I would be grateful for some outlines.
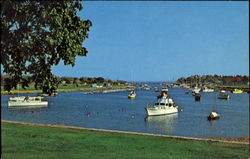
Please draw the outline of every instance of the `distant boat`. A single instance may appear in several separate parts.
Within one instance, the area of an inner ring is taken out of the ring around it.
[[[192,89],[192,94],[194,97],[196,93],[197,95],[199,93],[201,89],[197,87],[196,87]]]
[[[168,88],[165,87],[161,89],[161,93],[163,93],[167,94],[168,92]]]
[[[210,89],[206,87],[204,87],[205,88],[201,91],[203,92],[214,92],[214,89]]]
[[[208,120],[215,120],[220,118],[220,116],[217,112],[213,111],[211,112],[210,113],[208,117],[207,116]]]
[[[200,93],[195,93],[194,98],[195,96],[195,101],[200,101],[201,95]]]
[[[128,98],[135,98],[136,96],[136,94],[134,90],[130,92],[128,96]]]
[[[31,107],[38,106],[48,106],[48,101],[41,100],[44,98],[40,96],[32,97],[28,96],[24,97],[26,96],[19,96],[17,97],[10,97],[8,103],[8,107],[29,107],[33,106]]]
[[[51,95],[45,93],[39,94],[38,95],[38,96],[47,97],[54,97],[58,95],[58,93],[54,92],[56,93],[52,93]]]
[[[156,87],[154,87],[154,90],[155,92],[159,92],[159,89]]]
[[[178,106],[175,105],[172,99],[165,94],[162,98],[161,98],[157,100],[159,101],[152,106],[146,107],[145,109],[147,113],[148,116],[159,115],[165,115],[169,114],[178,113]]]
[[[168,95],[168,88],[164,87],[163,87],[160,92],[158,96],[157,97],[158,99],[164,97],[162,96]]]
[[[231,92],[235,94],[243,93],[243,91],[239,89],[235,89]]]
[[[49,97],[49,94],[43,93],[41,94],[37,94],[40,96],[45,97]]]
[[[221,90],[220,95],[219,93],[218,99],[229,99],[229,94],[227,94],[225,90]]]
[[[183,87],[184,90],[189,90],[191,88],[189,87]]]

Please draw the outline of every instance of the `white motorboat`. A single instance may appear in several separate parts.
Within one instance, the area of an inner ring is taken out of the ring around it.
[[[214,92],[214,89],[210,89],[206,87],[204,87],[205,88],[201,91],[203,92]]]
[[[229,94],[227,94],[225,90],[221,90],[220,95],[219,93],[218,99],[229,99]]]
[[[164,94],[165,95],[161,98],[157,100],[159,101],[152,106],[149,106],[145,108],[148,115],[148,116],[157,115],[163,115],[175,113],[178,113],[178,106],[176,106],[171,98]]]
[[[207,116],[208,120],[215,120],[220,118],[220,116],[217,112],[213,111],[211,112],[210,113],[208,117]]]
[[[197,87],[196,87],[192,89],[192,94],[194,95],[199,93],[201,89]]]
[[[24,97],[26,96],[19,96],[17,97],[10,97],[8,103],[8,107],[28,107],[43,106],[48,106],[48,101],[41,100],[44,98],[40,96],[32,97],[28,96]]]

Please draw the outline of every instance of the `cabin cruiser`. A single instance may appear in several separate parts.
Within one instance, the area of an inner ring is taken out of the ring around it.
[[[221,92],[219,94],[218,99],[229,99],[229,94],[227,94],[225,90],[221,90]]]
[[[165,94],[163,94],[165,95],[161,98],[157,100],[159,101],[152,106],[149,106],[145,108],[148,116],[159,115],[163,115],[175,113],[178,113],[178,106],[175,105],[172,99]]]
[[[41,100],[44,98],[40,96],[33,97],[27,96],[19,96],[17,97],[10,97],[8,103],[8,107],[28,107],[33,106],[31,107],[38,106],[48,106],[48,101]]]

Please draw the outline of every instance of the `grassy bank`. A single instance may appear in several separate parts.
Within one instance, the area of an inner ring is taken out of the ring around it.
[[[40,126],[32,126],[2,122],[2,127],[1,131],[2,135],[2,158],[6,159],[10,158],[27,159],[55,159],[53,158],[68,159],[70,158],[75,159],[93,159],[105,158],[110,159],[147,159],[188,158],[192,159],[209,158],[216,158],[220,159],[227,158],[248,158],[249,152],[249,145],[234,144],[206,141],[187,140],[152,136],[138,135],[118,133],[112,133],[86,130],[82,130],[59,128],[55,128]]]

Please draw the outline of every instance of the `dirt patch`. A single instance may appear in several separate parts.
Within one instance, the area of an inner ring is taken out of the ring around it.
[[[240,142],[249,143],[249,137],[245,137],[241,138],[210,138],[213,139],[218,140],[227,141]]]

